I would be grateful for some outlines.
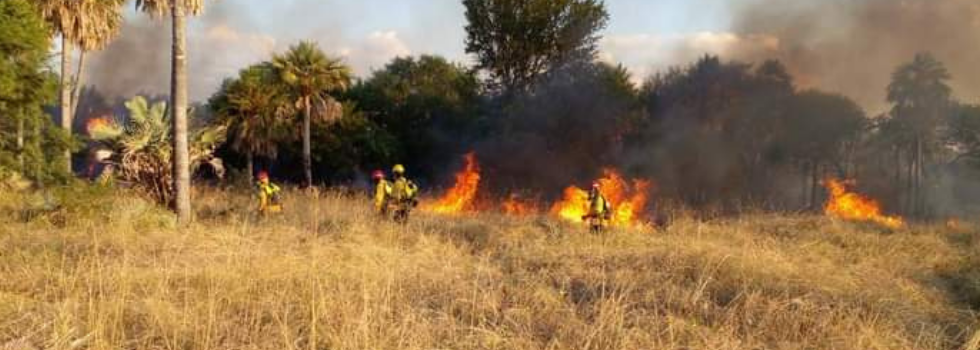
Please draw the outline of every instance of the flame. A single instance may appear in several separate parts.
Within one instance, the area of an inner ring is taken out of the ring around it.
[[[536,213],[536,206],[533,202],[522,200],[517,194],[512,194],[500,205],[505,214],[516,216],[527,216]]]
[[[583,216],[587,214],[588,202],[588,193],[586,191],[574,186],[570,186],[564,190],[563,200],[553,205],[551,210],[552,214],[569,221],[577,222],[581,222]]]
[[[444,196],[431,205],[428,209],[436,213],[447,214],[459,213],[471,208],[472,203],[476,197],[480,180],[480,171],[475,154],[471,152],[465,156],[465,165],[464,169],[456,174],[456,184]]]
[[[946,227],[949,229],[954,230],[958,230],[962,228],[962,225],[959,219],[954,217],[951,217],[946,220]]]
[[[607,200],[612,204],[613,210],[610,224],[616,226],[632,226],[638,224],[638,214],[645,211],[648,200],[647,194],[651,185],[650,181],[640,180],[626,181],[618,172],[612,169],[605,169],[603,178],[596,180],[600,185],[601,191]],[[571,185],[564,192],[563,199],[553,205],[551,210],[552,214],[566,220],[574,222],[583,222],[582,217],[588,213],[588,191]]]
[[[882,214],[879,204],[873,199],[867,198],[859,194],[848,191],[847,185],[854,181],[841,181],[837,179],[830,178],[824,181],[824,186],[828,189],[830,196],[825,206],[825,214],[831,216],[847,220],[864,221],[873,222],[891,228],[900,228],[904,226],[904,220],[898,216],[889,216]]]
[[[98,118],[92,118],[87,121],[85,129],[89,135],[91,135],[101,129],[105,128],[112,127],[114,123],[109,118],[103,117]]]

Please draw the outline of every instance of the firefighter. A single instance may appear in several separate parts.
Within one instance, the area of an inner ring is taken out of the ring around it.
[[[259,204],[258,211],[262,214],[278,213],[282,211],[281,188],[270,181],[268,173],[265,171],[260,171],[257,176],[258,181],[256,185]]]
[[[389,204],[392,193],[392,187],[390,182],[386,180],[384,172],[381,170],[375,170],[372,175],[372,177],[376,183],[374,197],[374,203],[376,212],[382,216],[387,216],[389,209]]]
[[[598,233],[602,231],[611,218],[612,212],[612,208],[610,202],[602,195],[600,185],[598,182],[594,182],[588,195],[588,208],[587,215],[583,216],[583,220],[587,221],[590,226],[590,230],[594,233]]]
[[[417,185],[405,176],[405,167],[400,164],[396,164],[392,170],[394,180],[391,186],[391,202],[394,206],[395,210],[394,215],[394,221],[402,223],[407,222],[409,213],[418,203],[416,198],[418,191]]]

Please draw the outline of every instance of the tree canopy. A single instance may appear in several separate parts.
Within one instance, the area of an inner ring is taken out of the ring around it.
[[[602,0],[463,0],[466,11],[467,27],[466,52],[475,55],[478,69],[488,72],[490,85],[505,92],[524,92],[542,75],[559,67],[580,63],[590,63],[595,57],[600,32],[607,24],[609,16]]]

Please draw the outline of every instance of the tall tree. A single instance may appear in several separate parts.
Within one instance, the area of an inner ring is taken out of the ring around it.
[[[186,47],[186,14],[196,15],[203,11],[204,5],[204,0],[136,0],[136,7],[154,16],[161,17],[169,13],[172,20],[172,64],[171,101],[170,112],[172,116],[173,141],[173,168],[174,208],[181,224],[189,223],[192,218],[190,193],[191,189],[190,168],[190,157],[188,147],[188,120],[187,116],[188,100],[187,94]]]
[[[973,162],[980,160],[980,105],[962,105],[957,107],[956,111],[951,117],[949,121],[949,126],[944,136],[947,145],[956,151],[956,156],[950,161],[950,165],[966,160]]]
[[[329,57],[313,42],[304,41],[292,46],[286,53],[274,55],[271,63],[280,81],[302,118],[303,167],[306,186],[313,186],[311,147],[311,120],[314,116],[321,120],[328,121],[339,119],[342,115],[342,108],[330,94],[346,90],[351,84],[351,70],[340,59]]]
[[[62,126],[70,135],[79,93],[82,83],[82,76],[86,52],[103,48],[118,34],[122,20],[121,7],[125,0],[34,0],[54,33],[61,36],[61,62],[60,109]],[[77,71],[72,73],[72,59],[75,45],[80,49]],[[65,151],[67,159],[66,167],[71,173],[71,157],[70,149]]]
[[[838,177],[848,177],[845,173],[846,146],[851,145],[858,140],[867,124],[867,119],[863,111],[855,102],[844,96],[809,90],[793,96],[788,103],[785,124],[778,136],[780,140],[779,144],[802,170],[804,178],[808,178],[803,186],[807,208],[814,209],[818,206],[817,197],[818,186],[825,174],[821,169],[834,168]]]
[[[909,63],[901,66],[892,74],[892,81],[888,87],[887,100],[893,104],[891,112],[892,121],[895,125],[890,129],[901,133],[900,137],[894,137],[901,142],[900,148],[904,150],[907,157],[907,188],[908,192],[906,210],[913,215],[922,215],[925,194],[923,192],[923,179],[926,175],[926,167],[931,161],[928,157],[930,153],[939,149],[940,143],[938,131],[947,114],[951,111],[951,89],[947,83],[950,78],[949,73],[943,64],[927,53],[920,53]]]
[[[541,75],[559,66],[580,62],[589,62],[594,58],[599,37],[598,32],[606,26],[609,17],[602,0],[463,0],[466,9],[467,27],[466,52],[475,55],[477,59],[477,67],[489,73],[491,86],[501,89],[506,93],[524,92]]]
[[[253,176],[254,156],[274,158],[278,152],[278,144],[282,138],[277,117],[283,113],[288,102],[279,89],[269,88],[275,84],[270,65],[260,64],[241,70],[237,78],[225,82],[219,92],[209,100],[209,105],[218,118],[219,122],[228,125],[231,148],[235,151],[246,155],[248,175]]]
[[[457,161],[464,138],[459,135],[477,131],[472,129],[478,120],[481,94],[480,83],[474,72],[460,65],[454,64],[441,57],[424,55],[419,57],[395,58],[382,69],[374,72],[369,79],[353,88],[350,94],[358,107],[366,112],[370,118],[391,132],[401,143],[397,157],[403,161],[418,164],[413,170],[414,175],[426,178],[443,173],[442,169],[451,162]]]
[[[67,139],[61,129],[55,126],[42,109],[54,100],[56,76],[46,68],[50,43],[50,36],[47,28],[35,5],[26,0],[0,0],[0,58],[0,103],[0,170],[3,174],[0,187],[7,185],[10,180],[22,175],[41,183],[62,178],[65,174],[62,158],[63,151],[68,145]],[[10,170],[21,174],[12,176]]]

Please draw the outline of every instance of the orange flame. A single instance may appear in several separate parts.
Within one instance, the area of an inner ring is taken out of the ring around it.
[[[837,179],[829,178],[824,181],[824,185],[829,191],[830,197],[825,205],[825,214],[830,216],[848,220],[873,222],[891,228],[900,228],[904,226],[904,220],[898,216],[890,216],[882,214],[879,204],[874,200],[848,190],[847,185],[854,182],[841,181]]]
[[[609,224],[617,226],[630,226],[638,224],[637,215],[645,211],[648,200],[647,193],[651,185],[650,181],[640,180],[633,180],[632,183],[628,182],[616,171],[612,169],[605,169],[603,178],[596,181],[600,184],[601,191],[608,201],[612,204],[613,210]],[[571,185],[565,190],[563,199],[552,206],[551,212],[560,218],[574,222],[583,222],[582,217],[588,213],[588,191]]]
[[[466,167],[455,176],[456,180],[454,187],[450,189],[447,193],[429,208],[433,212],[444,214],[448,214],[459,213],[464,211],[470,209],[478,190],[480,179],[480,170],[474,153],[471,152],[465,156]]]
[[[105,117],[99,118],[92,118],[87,121],[85,129],[90,136],[99,129],[109,127],[114,123],[110,119]]]
[[[536,205],[532,202],[523,200],[515,194],[513,194],[501,204],[502,211],[506,214],[514,216],[526,216],[534,214],[536,211]]]
[[[563,200],[553,205],[551,210],[552,214],[569,221],[578,222],[584,221],[581,218],[587,214],[588,206],[588,192],[574,186],[570,186],[564,190]]]

